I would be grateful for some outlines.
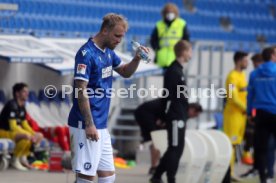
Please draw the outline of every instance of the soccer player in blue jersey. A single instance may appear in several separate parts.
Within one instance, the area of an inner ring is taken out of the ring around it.
[[[93,183],[95,177],[97,172],[99,183],[113,183],[115,180],[115,170],[114,166],[110,135],[107,129],[107,122],[110,103],[110,97],[108,97],[108,93],[112,87],[112,71],[114,70],[122,76],[127,78],[131,76],[136,70],[139,64],[141,58],[139,55],[139,48],[132,60],[128,64],[123,64],[120,59],[113,50],[122,40],[127,30],[128,26],[126,19],[120,15],[111,13],[104,16],[100,31],[94,37],[89,39],[78,51],[75,58],[74,85],[74,96],[73,106],[70,112],[68,122],[70,130],[71,147],[72,155],[72,170],[77,173],[77,183]],[[145,47],[141,46],[142,49],[148,53],[149,49]]]

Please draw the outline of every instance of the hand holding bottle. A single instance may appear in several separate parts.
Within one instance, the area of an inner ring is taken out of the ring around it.
[[[145,63],[148,63],[152,60],[149,57],[149,49],[140,45],[141,44],[135,41],[131,41],[132,47],[135,52],[136,50],[136,54],[138,54]]]

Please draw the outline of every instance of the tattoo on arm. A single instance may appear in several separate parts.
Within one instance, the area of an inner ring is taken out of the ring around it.
[[[85,81],[80,80],[76,80],[75,82],[75,86],[77,89],[77,99],[80,111],[83,117],[85,122],[85,126],[87,127],[91,125],[94,125],[94,123],[91,112],[90,108],[89,99],[86,92],[87,86],[87,82]]]

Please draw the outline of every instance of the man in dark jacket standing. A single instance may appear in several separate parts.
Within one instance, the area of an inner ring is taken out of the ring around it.
[[[274,47],[265,48],[262,53],[263,58],[265,62],[256,69],[250,76],[248,88],[247,105],[247,113],[250,118],[252,108],[256,108],[256,126],[255,130],[256,140],[255,148],[256,162],[257,166],[260,176],[261,183],[268,183],[267,178],[266,172],[267,162],[267,150],[269,138],[272,134],[276,139],[276,46],[272,46]]]
[[[183,66],[191,59],[192,55],[192,47],[190,43],[186,41],[182,40],[175,45],[174,50],[176,56],[176,60],[169,66],[165,74],[164,79],[164,89],[166,89],[168,94],[166,98],[165,97],[161,105],[164,105],[165,113],[165,118],[166,126],[168,134],[168,147],[159,164],[153,176],[150,180],[151,183],[162,183],[161,177],[164,172],[168,173],[167,174],[168,183],[175,183],[175,175],[176,175],[180,159],[184,150],[186,122],[188,118],[188,97],[183,90],[179,92],[179,88],[186,88],[186,83],[183,70]]]

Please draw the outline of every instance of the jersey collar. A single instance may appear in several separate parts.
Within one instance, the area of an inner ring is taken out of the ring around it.
[[[93,45],[99,50],[103,53],[107,52],[106,51],[106,47],[105,49],[101,49],[93,40],[93,36],[92,38],[90,38],[91,43],[92,41],[92,45]]]

